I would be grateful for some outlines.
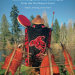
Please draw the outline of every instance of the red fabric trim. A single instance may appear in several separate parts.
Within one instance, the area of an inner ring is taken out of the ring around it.
[[[26,52],[30,53],[29,52],[29,47],[28,43],[29,45],[28,38],[28,28],[26,28],[25,31],[25,46],[26,44],[25,48]],[[28,54],[26,59],[25,60],[25,66],[28,66],[29,68],[29,54]]]
[[[44,24],[43,26],[42,24],[42,28],[45,28]]]
[[[49,33],[48,42],[48,48],[50,48],[51,38],[51,29],[49,29]]]
[[[34,28],[35,28],[35,25],[31,26]]]
[[[42,25],[42,29],[43,28],[46,26]],[[31,26],[34,28],[35,28],[35,25]]]

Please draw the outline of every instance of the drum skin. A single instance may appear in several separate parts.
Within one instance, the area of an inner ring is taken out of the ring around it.
[[[23,15],[18,15],[17,19],[19,23],[25,27],[27,27],[31,25],[31,23],[27,17]]]

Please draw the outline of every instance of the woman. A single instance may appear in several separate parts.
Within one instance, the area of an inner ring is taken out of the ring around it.
[[[27,56],[27,59],[25,61],[26,66],[31,66],[31,63],[33,63],[32,66],[34,67],[38,67],[41,63],[42,62],[38,62],[44,58],[39,54],[44,53],[45,53],[46,49],[46,47],[50,48],[51,35],[52,29],[50,28],[45,27],[44,24],[45,23],[44,19],[39,16],[41,15],[37,15],[36,18],[35,17],[32,21],[33,25],[32,27],[30,26],[28,26],[25,30],[25,45],[29,44],[30,45],[26,47],[26,51],[30,53],[31,53],[31,56],[28,61],[28,57],[30,56]],[[38,70],[40,69],[36,69],[36,71]],[[50,26],[53,26],[53,22],[52,25]]]

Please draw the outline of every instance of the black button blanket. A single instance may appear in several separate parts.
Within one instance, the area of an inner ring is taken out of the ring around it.
[[[25,48],[26,52],[31,53],[32,53],[31,58],[33,59],[37,58],[42,60],[42,59],[39,54],[42,53],[44,53],[46,49],[46,47],[50,48],[51,32],[52,30],[51,29],[46,27],[43,25],[33,25],[32,27],[30,26],[25,29],[25,46],[26,44]],[[27,55],[27,59],[25,59],[25,65],[28,66],[29,66],[29,55]]]

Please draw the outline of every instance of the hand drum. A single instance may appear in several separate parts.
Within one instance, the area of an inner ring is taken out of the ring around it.
[[[32,25],[31,24],[31,23],[27,17],[23,15],[18,15],[17,19],[19,23],[25,27]]]

